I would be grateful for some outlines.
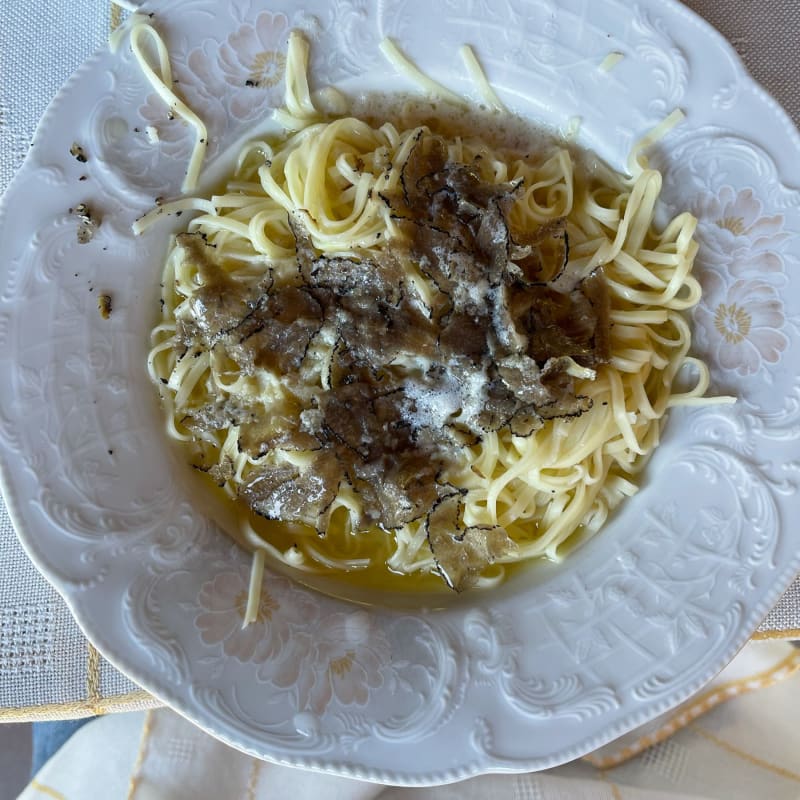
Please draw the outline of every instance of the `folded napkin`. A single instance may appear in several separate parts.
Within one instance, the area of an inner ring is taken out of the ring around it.
[[[419,789],[392,788],[270,764],[245,755],[213,739],[175,713],[165,709],[101,717],[85,726],[47,763],[19,799],[38,800],[45,796],[75,800],[94,800],[97,796],[133,800],[220,800],[227,797],[254,800],[457,800],[513,798],[517,800],[730,800],[796,800],[800,795],[800,756],[797,725],[800,714],[800,650],[785,642],[753,642],[701,693],[677,709],[578,762],[537,774],[483,776],[448,786]]]

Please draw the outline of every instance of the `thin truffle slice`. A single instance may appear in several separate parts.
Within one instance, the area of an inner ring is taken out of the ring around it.
[[[219,399],[214,402],[207,403],[200,407],[187,410],[187,416],[180,421],[190,430],[196,433],[200,433],[224,429],[234,425],[239,425],[246,421],[256,421],[256,412],[230,397],[224,399]]]
[[[430,178],[443,170],[447,162],[447,154],[443,141],[438,137],[427,135],[420,132],[409,156],[401,170],[400,179],[406,206],[410,208],[429,202],[430,195],[433,190],[430,184]]]
[[[611,311],[609,291],[603,267],[599,267],[580,283],[581,291],[588,300],[596,317],[593,342],[594,346],[593,364],[608,363],[611,357],[610,336],[610,315]]]
[[[273,415],[268,418],[260,417],[254,421],[241,424],[239,430],[238,447],[240,451],[246,453],[253,458],[259,458],[265,456],[270,450],[279,449],[290,451],[306,451],[319,449],[320,445],[319,441],[310,434],[298,429],[296,421],[280,415]]]
[[[254,511],[268,519],[277,520],[289,520],[296,516],[296,482],[300,474],[298,469],[292,466],[263,465],[252,472],[239,488],[239,496],[243,498]]]
[[[287,216],[288,225],[295,239],[295,251],[298,264],[299,273],[306,283],[310,282],[311,274],[313,267],[313,262],[317,258],[317,254],[300,214],[296,214],[289,213]]]
[[[486,327],[484,319],[459,312],[449,316],[442,328],[438,343],[440,352],[446,357],[452,357],[466,355],[474,364],[478,364],[487,354]]]
[[[283,465],[279,466],[263,465],[252,472],[239,490],[240,495],[254,511],[268,519],[310,524],[320,530],[327,526],[326,514],[334,501],[339,488],[339,471],[332,454],[321,454],[302,472],[294,466]]]
[[[290,286],[277,291],[262,302],[256,312],[250,315],[247,326],[234,330],[239,339],[228,345],[229,354],[250,374],[257,368],[265,368],[285,374],[299,369],[311,341],[324,323],[324,309],[312,294],[299,288]]]
[[[541,370],[535,360],[525,355],[514,355],[505,358],[497,362],[497,372],[503,382],[519,401],[527,405],[539,405],[551,402],[553,397],[546,387],[542,384],[541,375]]]
[[[566,218],[560,217],[544,224],[531,234],[519,236],[511,248],[513,261],[519,270],[521,282],[525,284],[545,283],[556,280],[565,268],[569,259],[569,240],[566,228]]]
[[[509,423],[509,429],[514,436],[523,437],[528,437],[543,427],[544,423],[543,419],[535,407],[531,405],[523,407],[517,410]]]
[[[496,431],[508,424],[518,409],[519,402],[511,391],[498,379],[494,379],[487,385],[483,407],[477,418],[477,424],[483,431]]]
[[[323,426],[331,431],[339,442],[363,460],[367,461],[376,450],[380,453],[382,428],[376,416],[373,403],[374,397],[372,388],[367,382],[357,382],[340,386],[335,393],[328,393],[320,397],[319,402],[324,421]]]
[[[543,419],[577,416],[591,409],[593,405],[592,399],[586,396],[576,395],[574,387],[574,378],[569,372],[574,363],[568,358],[552,358],[547,361],[542,370],[542,384],[549,391],[552,398],[550,402],[537,406],[537,411]]]
[[[226,456],[221,463],[213,465],[208,469],[208,473],[214,480],[218,486],[223,487],[227,481],[232,480],[235,474],[234,463],[230,457]]]
[[[363,499],[365,517],[375,521],[386,530],[394,530],[423,517],[439,497],[439,488],[436,483],[439,464],[419,454],[415,460],[404,457],[400,463],[390,456],[385,456],[375,462],[353,465],[352,484]]]
[[[214,247],[199,233],[183,233],[175,239],[182,259],[192,265],[197,271],[203,285],[194,290],[188,304],[191,315],[177,319],[179,339],[185,344],[194,344],[198,338],[208,346],[212,346],[224,335],[238,326],[252,312],[254,297],[251,290],[230,277],[219,261]]]
[[[463,528],[461,522],[462,506],[460,494],[452,494],[441,499],[429,513],[426,524],[428,541],[438,570],[450,588],[461,592],[474,586],[483,570],[497,560],[514,552],[517,546],[501,526],[476,526]]]

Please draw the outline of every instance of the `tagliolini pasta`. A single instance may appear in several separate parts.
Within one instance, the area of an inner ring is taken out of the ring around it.
[[[708,369],[688,354],[692,337],[683,313],[698,302],[701,288],[693,275],[695,218],[683,212],[660,230],[653,224],[662,181],[638,151],[625,177],[555,141],[506,141],[443,116],[438,123],[411,125],[352,117],[326,118],[308,93],[306,42],[293,34],[287,60],[287,105],[275,116],[291,132],[280,140],[248,143],[225,190],[207,199],[181,199],[136,223],[141,231],[161,213],[190,208],[201,212],[175,241],[164,266],[162,318],[153,331],[148,369],[163,398],[168,431],[238,507],[237,539],[255,552],[254,586],[267,554],[298,570],[366,575],[380,585],[416,585],[411,577],[441,575],[455,589],[501,582],[510,565],[541,557],[559,561],[577,539],[596,534],[617,504],[637,491],[636,477],[658,442],[667,410],[676,405],[707,402]],[[675,393],[675,377],[688,364],[696,377],[691,391]]]

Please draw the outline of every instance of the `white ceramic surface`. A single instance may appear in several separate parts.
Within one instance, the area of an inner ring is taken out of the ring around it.
[[[671,210],[690,208],[700,219],[698,272],[706,293],[694,316],[696,351],[710,361],[716,388],[739,396],[737,405],[674,413],[639,494],[561,569],[535,569],[496,594],[470,596],[440,612],[363,607],[317,593],[269,573],[258,623],[241,631],[240,608],[250,563],[193,504],[185,468],[168,448],[144,363],[168,233],[187,220],[167,220],[136,240],[129,225],[158,198],[177,194],[192,141],[191,130],[172,120],[136,68],[125,38],[118,53],[100,52],[71,79],[45,116],[28,157],[0,211],[0,366],[0,455],[5,498],[27,551],[68,602],[88,636],[115,665],[173,707],[237,748],[285,763],[402,785],[443,782],[483,772],[540,769],[578,757],[687,698],[732,658],[800,568],[797,440],[800,436],[800,283],[795,273],[800,253],[800,138],[784,113],[748,77],[730,47],[706,24],[672,0],[442,0],[303,0],[230,0],[185,0],[146,4],[168,42],[180,92],[209,125],[211,160],[262,122],[281,97],[287,32],[298,26],[312,39],[314,82],[351,88],[407,89],[376,50],[382,36],[393,35],[428,73],[460,91],[471,92],[456,52],[460,43],[472,43],[500,94],[513,109],[557,127],[580,115],[581,141],[621,168],[635,139],[678,106],[688,119],[656,148],[651,159],[665,174],[665,199]],[[79,246],[71,208],[85,201],[102,220],[94,240]],[[98,315],[96,296],[106,291],[115,299],[111,319]],[[626,56],[610,74],[596,68],[611,50]],[[89,159],[82,164],[68,154],[72,142],[83,144]],[[148,124],[159,129],[157,145],[144,134]]]

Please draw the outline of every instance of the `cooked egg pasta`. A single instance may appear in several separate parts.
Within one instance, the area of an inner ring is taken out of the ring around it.
[[[496,111],[503,112],[507,112],[507,109],[497,95],[494,89],[489,82],[472,48],[468,45],[463,45],[459,50],[459,54],[473,82],[478,89],[488,107]]]
[[[615,51],[609,53],[600,64],[598,68],[603,72],[609,72],[615,68],[625,57],[623,53]]]
[[[456,106],[466,107],[466,101],[460,96],[425,74],[406,56],[392,39],[388,37],[381,41],[379,46],[385,57],[399,73],[407,77],[427,93],[433,96],[446,100]],[[475,65],[480,69],[475,60]]]
[[[553,145],[549,152],[531,157],[474,136],[448,139],[448,160],[472,166],[488,184],[521,183],[509,217],[511,231],[534,231],[557,218],[567,218],[571,269],[584,277],[603,265],[611,299],[610,361],[593,369],[574,367],[578,393],[592,398],[591,408],[575,418],[553,418],[527,437],[513,436],[507,427],[488,433],[476,444],[463,446],[464,468],[452,480],[464,493],[463,520],[469,526],[503,526],[518,548],[483,573],[478,585],[486,588],[503,580],[507,565],[539,557],[560,560],[576,540],[596,533],[619,502],[637,492],[636,477],[659,441],[666,413],[672,406],[704,403],[710,375],[703,361],[688,357],[692,334],[682,314],[698,302],[701,288],[691,273],[696,250],[696,219],[684,212],[659,231],[653,223],[662,175],[648,168],[641,152],[653,139],[645,138],[633,156],[634,178],[622,176],[603,166],[582,170],[567,148]],[[287,70],[287,105],[279,117],[295,130],[279,143],[254,142],[242,149],[234,175],[224,191],[192,206],[201,212],[188,226],[212,245],[229,278],[244,286],[268,278],[278,285],[296,276],[297,258],[290,216],[300,215],[315,249],[324,254],[348,256],[382,247],[398,235],[396,219],[381,196],[400,190],[401,172],[424,126],[402,129],[389,122],[376,127],[350,117],[323,122],[311,99],[305,74],[308,54],[301,37],[291,39]],[[187,411],[220,399],[260,407],[266,416],[293,414],[294,400],[278,373],[263,367],[248,375],[214,349],[196,352],[181,345],[175,321],[186,317],[204,278],[176,245],[166,260],[162,318],[153,331],[148,369],[165,402],[168,435],[189,447],[233,499],[250,472],[266,463],[303,467],[310,453],[274,448],[256,458],[239,447],[239,427],[198,433],[185,426]],[[346,482],[335,497],[324,537],[309,525],[262,519],[240,504],[237,540],[261,554],[255,564],[252,585],[260,584],[264,552],[294,568],[312,572],[363,572],[383,576],[391,573],[429,575],[436,569],[422,518],[394,530],[359,530],[360,497]],[[335,341],[315,341],[304,358],[310,375],[324,390]],[[683,368],[694,373],[694,388],[676,393],[674,382]],[[430,289],[418,274],[407,276],[424,303]],[[252,590],[247,619],[255,615]],[[664,130],[678,118],[667,119]]]
[[[169,57],[166,45],[160,35],[151,25],[135,19],[130,29],[130,42],[135,57],[143,73],[159,96],[169,108],[170,113],[178,116],[193,127],[195,131],[195,141],[182,188],[183,193],[195,190],[207,148],[208,137],[205,123],[175,94]],[[148,38],[155,49],[158,63],[158,71],[152,67],[143,47],[143,38]]]

